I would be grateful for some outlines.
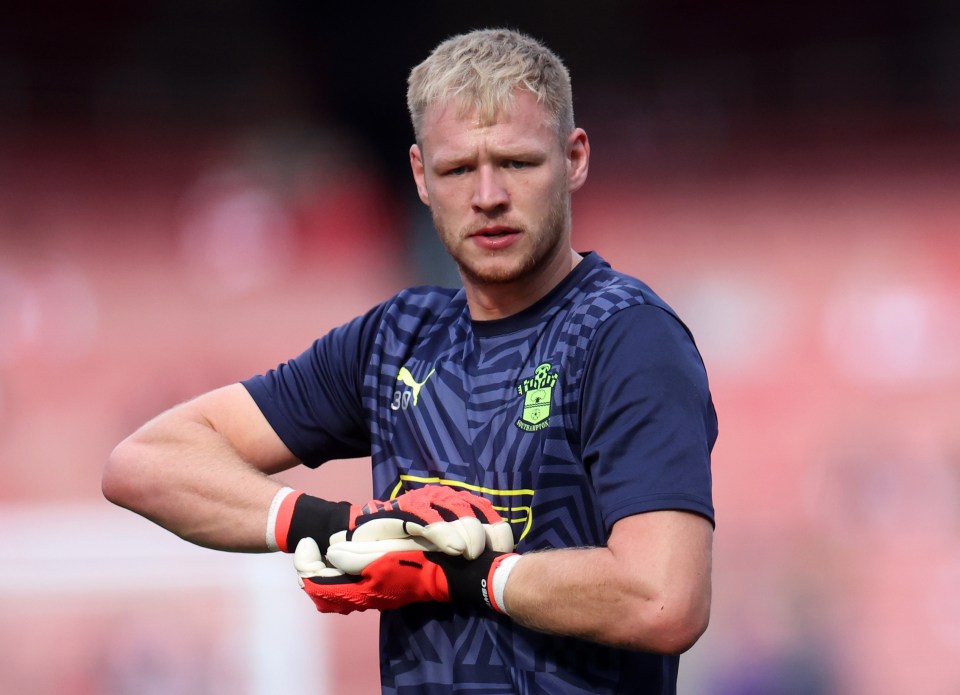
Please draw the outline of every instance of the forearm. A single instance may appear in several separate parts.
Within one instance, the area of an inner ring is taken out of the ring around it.
[[[510,572],[503,595],[506,610],[515,621],[539,631],[571,636],[630,649],[667,653],[679,653],[689,648],[707,628],[710,603],[710,534],[693,518],[699,533],[672,548],[666,543],[653,543],[646,553],[630,552],[631,548],[611,543],[611,547],[554,550],[524,554]]]
[[[559,550],[525,554],[512,570],[504,592],[505,607],[513,619],[526,626],[540,631],[577,637],[591,641],[638,649],[651,649],[658,635],[656,598],[651,591],[620,580],[616,573],[616,562],[609,550],[602,548],[589,549]]]
[[[163,414],[143,427],[118,445],[111,455],[104,473],[103,492],[112,502],[138,513],[185,539],[199,545],[224,550],[254,552],[267,550],[265,530],[270,503],[281,485],[243,459],[238,451],[192,407],[187,405]]]

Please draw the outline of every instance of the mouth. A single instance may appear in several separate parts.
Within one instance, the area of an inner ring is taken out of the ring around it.
[[[512,246],[521,236],[521,230],[510,227],[497,225],[483,228],[470,233],[468,237],[476,246],[488,252],[493,252],[502,251]]]
[[[493,239],[496,239],[518,234],[519,230],[508,227],[498,226],[485,228],[472,232],[469,236],[476,236]]]

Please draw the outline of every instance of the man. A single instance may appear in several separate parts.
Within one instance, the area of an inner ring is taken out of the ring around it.
[[[590,152],[587,134],[574,125],[569,75],[560,60],[539,42],[515,32],[485,29],[446,40],[410,74],[408,100],[416,138],[409,157],[419,197],[429,207],[441,240],[459,267],[463,289],[411,288],[320,339],[300,356],[261,376],[213,391],[157,417],[117,447],[104,473],[104,494],[197,544],[234,551],[297,550],[303,585],[320,610],[345,613],[370,608],[381,610],[381,675],[385,693],[447,693],[457,689],[488,693],[674,693],[679,655],[696,641],[708,625],[713,518],[710,455],[718,430],[703,366],[690,334],[670,308],[643,283],[612,270],[600,256],[573,251],[570,197],[586,181]],[[329,502],[285,488],[271,476],[300,463],[315,467],[327,459],[372,456],[374,492],[380,501],[363,506]],[[387,552],[356,576],[343,575],[321,559],[348,545],[331,544],[331,533],[359,534],[379,523],[402,519],[409,535],[424,536],[426,551]],[[510,524],[514,549],[476,542],[470,530],[450,534],[453,522],[491,532],[500,514]]]

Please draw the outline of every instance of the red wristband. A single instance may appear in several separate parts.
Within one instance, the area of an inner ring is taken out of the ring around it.
[[[276,546],[281,552],[292,552],[287,545],[287,541],[295,507],[298,499],[306,493],[292,490],[288,488],[289,492],[281,499],[274,519],[273,530],[273,539]]]

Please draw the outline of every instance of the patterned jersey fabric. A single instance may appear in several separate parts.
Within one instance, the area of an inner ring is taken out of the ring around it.
[[[682,509],[713,520],[710,455],[718,430],[704,368],[689,332],[672,310],[643,283],[612,270],[602,258],[591,252],[551,293],[522,313],[498,321],[472,321],[463,291],[423,287],[407,290],[320,339],[297,358],[244,383],[280,437],[304,463],[312,467],[334,458],[372,456],[374,494],[384,500],[426,484],[443,484],[485,495],[512,524],[518,552],[547,548],[603,545],[614,523],[627,515],[663,509]],[[384,693],[674,693],[678,658],[622,650],[531,631],[494,612],[426,602],[381,615],[381,670]]]

